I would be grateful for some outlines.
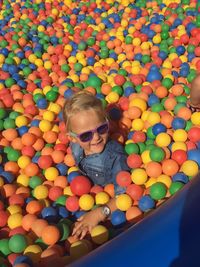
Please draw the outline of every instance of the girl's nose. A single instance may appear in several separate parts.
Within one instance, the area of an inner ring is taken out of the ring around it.
[[[98,140],[100,137],[101,136],[97,133],[99,132],[94,132],[93,136],[93,140]]]

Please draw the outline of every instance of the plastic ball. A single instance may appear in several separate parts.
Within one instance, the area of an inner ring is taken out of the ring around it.
[[[9,228],[12,229],[16,228],[17,227],[21,226],[22,222],[22,218],[23,218],[22,214],[18,213],[13,213],[15,214],[10,215],[7,222]]]
[[[95,197],[95,203],[98,205],[103,205],[107,203],[109,201],[110,197],[108,193],[101,191],[103,192],[98,192]]]
[[[109,236],[109,235],[108,231],[106,227],[102,225],[98,225],[94,227],[91,232],[91,236],[92,240],[94,243],[99,245],[104,243],[108,240]]]
[[[139,199],[138,206],[141,211],[146,212],[154,208],[155,206],[155,201],[148,195],[144,195],[146,196],[143,196]]]
[[[44,243],[48,245],[53,245],[58,241],[60,237],[60,233],[58,228],[57,227],[52,225],[49,225],[47,226],[43,229],[41,237]]]
[[[52,181],[53,181],[59,176],[59,172],[58,171],[55,167],[50,167],[46,169],[44,174],[47,180]]]
[[[80,196],[84,194],[88,194],[89,193],[91,188],[91,184],[90,180],[87,177],[83,176],[76,176],[72,181],[70,185],[70,186],[72,193],[78,196]]]
[[[188,160],[191,160],[196,162],[199,166],[200,168],[200,150],[198,149],[192,149],[190,150],[189,150],[187,154],[188,156]]]
[[[142,164],[142,160],[140,155],[136,154],[132,154],[128,156],[127,161],[127,165],[131,168],[139,168]]]
[[[79,205],[81,209],[87,211],[92,209],[94,205],[94,199],[91,195],[87,194],[85,194],[81,196],[79,200]]]
[[[187,160],[182,164],[181,169],[181,170],[185,175],[190,176],[195,176],[198,172],[199,168],[198,163],[194,162],[196,161],[191,160]]]
[[[48,195],[48,188],[44,185],[39,185],[35,187],[33,193],[34,197],[37,199],[46,199]]]
[[[132,204],[132,200],[130,196],[126,194],[123,194],[119,195],[116,199],[116,205],[119,210],[124,211],[128,210],[128,208],[130,208]]]
[[[179,191],[179,190],[183,188],[184,184],[185,183],[179,182],[172,182],[172,183],[169,189],[169,193],[172,195],[173,195]]]
[[[25,236],[20,234],[15,234],[17,235],[14,235],[10,238],[9,243],[9,248],[12,252],[16,253],[20,253],[24,251],[27,246],[27,241]]]
[[[156,137],[156,141],[155,139],[156,144],[160,147],[166,147],[171,143],[171,139],[169,135],[166,133],[159,133]]]
[[[66,201],[66,206],[67,210],[72,211],[70,212],[74,212],[78,210],[79,208],[79,201],[78,197],[74,196],[69,196]]]
[[[165,159],[165,152],[161,147],[157,147],[151,150],[149,155],[152,161],[160,162],[163,161],[164,157]]]
[[[150,197],[151,195],[152,199],[157,200],[159,200],[165,197],[167,192],[167,188],[165,184],[160,182],[158,182],[154,184],[150,187]]]
[[[137,185],[142,185],[146,182],[148,177],[146,171],[144,169],[140,168],[137,168],[133,170],[131,174],[131,176],[132,182],[136,184]]]
[[[172,122],[172,128],[175,130],[180,129],[184,129],[186,126],[186,121],[182,118],[177,117],[173,119]]]
[[[27,246],[25,250],[24,251],[24,255],[27,256],[35,263],[39,261],[41,253],[42,253],[42,248],[38,245],[34,245],[36,244]]]
[[[116,179],[116,181],[119,186],[124,187],[125,187],[131,184],[131,182],[132,182],[130,173],[126,171],[121,171],[117,174]]]
[[[164,174],[171,176],[177,173],[179,169],[179,166],[177,162],[171,159],[165,159],[162,163],[162,169]]]
[[[176,149],[178,150],[173,151],[171,157],[171,159],[175,160],[179,165],[182,165],[187,159],[188,158],[187,153],[186,151],[180,149]]]
[[[124,212],[120,210],[114,210],[116,211],[112,212],[111,217],[111,222],[113,226],[120,226],[126,222],[126,216]]]

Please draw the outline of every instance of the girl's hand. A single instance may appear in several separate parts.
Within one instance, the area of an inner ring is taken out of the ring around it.
[[[75,224],[72,234],[79,238],[80,238],[80,240],[84,238],[88,231],[91,233],[91,230],[100,222],[104,220],[105,218],[101,210],[101,208],[97,208],[85,214],[79,218]]]

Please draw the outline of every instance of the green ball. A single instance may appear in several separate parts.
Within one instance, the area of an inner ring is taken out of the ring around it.
[[[22,253],[24,251],[27,246],[27,241],[24,235],[20,234],[15,234],[17,235],[14,235],[10,238],[9,243],[9,248],[12,252],[17,253]]]
[[[19,112],[13,111],[11,113],[10,111],[9,118],[14,120],[21,114]]]
[[[183,183],[179,182],[172,182],[172,183],[169,188],[169,191],[171,195],[173,195],[181,189],[184,185]]]
[[[0,47],[4,48],[7,47],[8,43],[6,40],[2,40],[0,43]]]
[[[167,188],[165,184],[161,182],[158,182],[154,183],[154,184],[150,186],[150,195],[152,199],[156,200],[160,200],[164,198],[165,197],[167,192]]]
[[[151,57],[148,55],[143,55],[142,58],[142,63],[147,64],[145,63],[151,62]]]
[[[95,38],[94,37],[90,37],[89,39],[88,37],[87,44],[89,46],[93,46],[95,43]]]
[[[9,161],[15,161],[16,162],[19,158],[21,155],[19,151],[12,149],[8,152],[7,157]]]
[[[78,44],[78,48],[80,51],[84,51],[87,47],[87,43],[83,41],[82,41]]]
[[[5,85],[8,89],[9,88],[17,82],[12,78],[10,77],[9,79],[8,77],[5,81]]]
[[[23,73],[26,77],[33,72],[32,71],[28,66],[23,68]]]
[[[82,64],[77,62],[77,63],[74,64],[74,70],[77,71],[81,71],[83,67],[83,65]]]
[[[46,97],[47,100],[53,102],[58,98],[58,93],[53,90],[51,90],[47,92]]]
[[[176,99],[178,103],[180,103],[185,104],[187,101],[187,96],[183,95],[179,95],[181,96],[177,96]]]
[[[146,149],[146,145],[144,144],[145,143],[139,142],[137,144],[139,147],[139,153],[142,154]]]
[[[138,154],[139,152],[139,148],[137,144],[133,143],[130,143],[125,145],[125,150],[128,155],[133,154]]]
[[[161,162],[165,157],[165,153],[163,149],[159,147],[156,147],[156,148],[150,151],[150,157],[152,161]]]
[[[161,31],[161,39],[163,40],[167,40],[169,37],[169,33],[167,31],[163,31],[162,33]]]
[[[69,237],[70,231],[69,225],[63,222],[60,222],[56,225],[58,225],[58,228],[60,232],[61,236],[60,241],[64,241],[65,240]]]
[[[43,183],[43,179],[41,177],[37,176],[32,176],[29,181],[29,186],[33,189],[39,185],[41,185]]]
[[[1,239],[0,242],[0,251],[2,255],[3,253],[3,256],[8,256],[12,252],[9,247],[9,239]]]
[[[70,68],[68,64],[64,64],[61,66],[61,70],[67,73],[70,71]]]
[[[35,94],[34,93],[33,99],[36,104],[38,100],[44,98],[44,95],[39,93]]]
[[[133,37],[128,35],[128,36],[125,37],[125,43],[128,44],[132,44],[133,38]]]
[[[154,135],[152,131],[152,127],[149,127],[147,130],[147,137],[151,139],[155,139],[156,136]]]
[[[6,116],[6,110],[4,108],[0,108],[0,119],[4,119]]]
[[[174,107],[174,111],[175,115],[177,115],[179,110],[181,110],[179,109],[185,106],[185,104],[181,103],[180,103],[176,104],[176,106]]]
[[[187,78],[188,82],[191,83],[196,76],[196,72],[191,70],[188,75]]]
[[[162,81],[162,85],[168,89],[170,89],[172,87],[173,83],[173,81],[169,78],[164,78]]]
[[[112,88],[112,92],[116,92],[117,94],[121,96],[123,93],[123,89],[119,86],[113,86]]]
[[[61,195],[63,196],[58,197],[55,202],[57,206],[58,205],[61,206],[65,206],[66,201],[67,197],[65,195]]]
[[[89,87],[90,86],[94,88],[101,87],[102,83],[101,79],[96,76],[92,76],[94,75],[90,76],[86,83],[86,86]]]
[[[152,112],[157,112],[158,113],[163,110],[164,110],[164,106],[160,103],[156,103],[152,105],[151,108]]]
[[[185,131],[188,131],[192,128],[193,124],[192,124],[191,120],[187,120],[189,121],[186,121],[186,124]]]
[[[16,128],[15,121],[15,120],[8,118],[7,117],[4,121],[4,129],[5,129],[14,128],[12,129]]]
[[[196,47],[193,45],[189,44],[187,48],[187,52],[192,53],[193,53]]]

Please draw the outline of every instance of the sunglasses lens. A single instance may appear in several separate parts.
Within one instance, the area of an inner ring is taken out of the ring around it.
[[[86,132],[80,135],[79,137],[82,142],[87,142],[91,140],[93,135],[92,131],[87,131],[89,132]]]
[[[97,128],[97,130],[98,134],[103,134],[107,133],[109,128],[108,123],[106,123],[102,125]]]

